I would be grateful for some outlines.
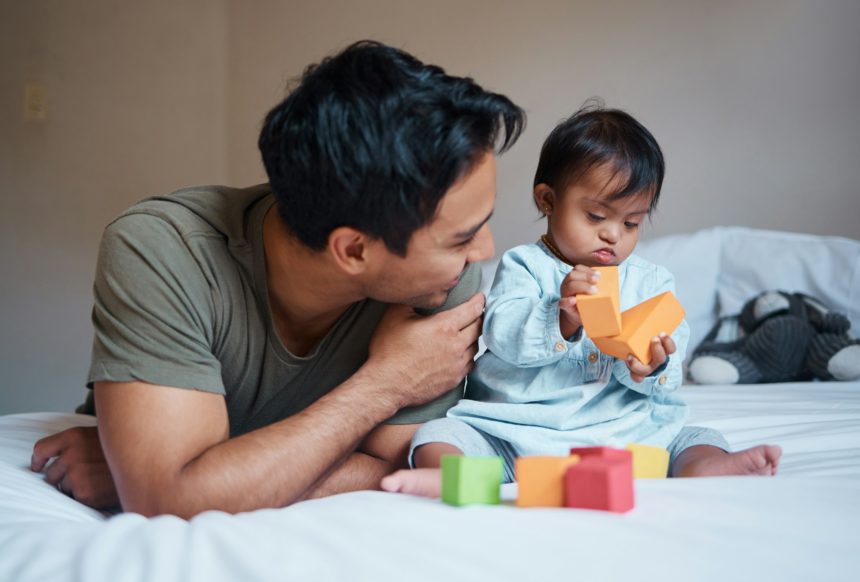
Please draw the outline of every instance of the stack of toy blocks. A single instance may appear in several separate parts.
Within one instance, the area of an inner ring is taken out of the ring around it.
[[[601,276],[597,284],[597,293],[577,295],[577,307],[587,334],[601,352],[624,360],[631,353],[647,366],[651,360],[650,340],[662,332],[671,334],[683,320],[685,313],[683,308],[674,295],[667,291],[620,313],[620,299],[618,267],[595,267]]]
[[[623,513],[634,507],[633,478],[666,478],[670,455],[665,449],[641,444],[629,444],[625,450],[602,446],[573,448],[568,456],[525,456],[517,458],[515,468],[518,485],[517,507],[562,507],[592,509]],[[442,484],[442,500],[451,505],[460,506],[474,504],[499,504],[503,465],[501,457],[468,457],[461,455],[443,455],[441,462]]]
[[[449,504],[457,506],[472,504],[498,504],[500,500],[500,489],[502,477],[502,459],[498,457],[468,457],[460,455],[443,455],[441,461],[442,483],[442,500]]]
[[[564,503],[565,507],[602,510],[619,513],[624,513],[634,508],[633,466],[632,451],[604,447],[572,448],[571,455],[579,457],[580,461],[567,469],[564,478]]]

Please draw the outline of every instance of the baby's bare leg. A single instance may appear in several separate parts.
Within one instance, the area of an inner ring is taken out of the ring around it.
[[[694,477],[740,475],[756,475],[771,476],[776,474],[782,450],[779,446],[771,445],[761,445],[741,451],[729,453],[717,447],[706,445],[696,445],[688,448],[681,452],[672,464],[672,477]]]
[[[380,485],[383,490],[435,498],[441,496],[441,471],[440,467],[442,454],[462,455],[462,451],[450,444],[438,442],[433,442],[421,446],[415,449],[414,455],[415,469],[398,471],[382,479]]]

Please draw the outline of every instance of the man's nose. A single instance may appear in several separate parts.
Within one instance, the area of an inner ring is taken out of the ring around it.
[[[478,262],[487,260],[493,257],[495,252],[494,242],[491,229],[489,224],[485,224],[476,234],[471,250],[467,258],[468,262]]]

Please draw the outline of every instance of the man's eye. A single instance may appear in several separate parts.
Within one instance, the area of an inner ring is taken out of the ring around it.
[[[640,225],[639,223],[631,222],[625,222],[625,226],[630,229],[635,229],[639,227]]]
[[[599,222],[605,219],[605,217],[588,212],[588,217],[591,221],[598,222]]]
[[[474,237],[470,237],[466,239],[455,244],[456,247],[464,247],[470,244],[474,239]]]

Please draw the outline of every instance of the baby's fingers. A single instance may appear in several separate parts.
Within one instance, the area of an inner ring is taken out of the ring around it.
[[[576,306],[577,301],[575,296],[570,296],[566,297],[562,297],[559,301],[559,310],[570,313],[578,313],[578,310]]]
[[[672,354],[676,352],[676,345],[672,337],[667,334],[663,332],[660,335],[662,346],[667,356]]]
[[[570,271],[561,284],[561,296],[565,297],[580,294],[592,294],[597,292],[597,288],[596,284],[599,280],[599,273],[585,266],[579,265],[571,271]]]
[[[627,366],[630,372],[631,379],[638,383],[643,381],[645,377],[652,372],[653,368],[642,363],[639,359],[632,355],[629,355],[626,361]]]
[[[664,363],[668,356],[662,338],[656,336],[652,338],[650,347],[651,351],[651,363],[650,367],[652,371]]]

